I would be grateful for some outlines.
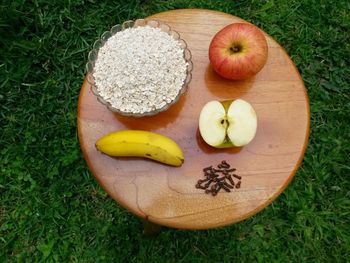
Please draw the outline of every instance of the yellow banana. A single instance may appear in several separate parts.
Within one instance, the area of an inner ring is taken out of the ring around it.
[[[119,157],[119,156],[126,157],[142,157],[151,159],[163,163],[174,166],[181,166],[184,160],[183,152],[177,143],[168,137],[156,133],[139,130],[120,130],[122,131],[113,132],[106,135],[99,139],[96,143],[96,148],[107,155]]]

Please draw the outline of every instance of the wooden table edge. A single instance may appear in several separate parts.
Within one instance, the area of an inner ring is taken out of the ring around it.
[[[208,227],[188,228],[183,223],[175,224],[173,222],[169,224],[163,219],[161,219],[147,215],[137,210],[131,209],[119,199],[118,201],[114,200],[118,204],[135,215],[147,221],[167,227],[190,230],[200,230],[209,229],[228,226],[245,220],[258,213],[275,201],[291,182],[301,165],[307,149],[310,133],[310,105],[306,87],[302,78],[295,64],[294,64],[285,48],[278,43],[274,38],[269,35],[266,35],[270,38],[280,47],[284,54],[289,59],[287,60],[294,69],[297,74],[304,89],[304,96],[307,102],[307,127],[304,139],[302,152],[291,174],[281,188],[271,197],[267,201],[250,212],[241,217],[240,217],[233,221],[214,224]],[[113,193],[109,191],[107,187],[104,187],[103,183],[96,175],[91,162],[84,150],[83,143],[81,136],[80,110],[82,91],[84,87],[90,87],[90,85],[87,81],[86,75],[79,93],[77,109],[77,124],[78,138],[83,155],[86,162],[95,179],[113,200]],[[189,8],[191,9],[182,9],[170,10],[162,12],[146,17],[146,19],[154,19],[154,17],[171,12],[185,10],[191,10],[195,11],[198,10],[211,13],[216,13],[230,17],[234,17],[245,22],[250,23],[241,18],[224,12],[214,10]]]

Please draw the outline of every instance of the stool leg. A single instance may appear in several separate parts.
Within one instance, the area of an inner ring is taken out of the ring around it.
[[[153,223],[147,220],[142,219],[144,230],[143,232],[145,236],[155,236],[159,234],[161,230],[162,227],[159,225]]]

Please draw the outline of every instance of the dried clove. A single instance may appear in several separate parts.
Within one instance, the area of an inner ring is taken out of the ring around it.
[[[203,186],[206,188],[208,188],[213,180],[211,179]]]
[[[196,188],[201,189],[206,189],[206,188],[198,183],[196,184]]]
[[[204,174],[205,173],[209,172],[207,171],[212,171],[213,167],[212,169],[212,166],[210,166],[203,169]]]
[[[221,167],[222,165],[224,168],[228,168],[231,166],[225,161],[227,160],[223,160],[221,163]]]
[[[236,174],[232,174],[232,176],[240,180],[241,180],[241,176],[240,176]]]
[[[231,192],[231,189],[237,188],[241,188],[241,181],[235,183],[232,177],[237,178],[235,179],[241,180],[241,176],[232,173],[236,171],[236,168],[230,168],[230,166],[224,159],[215,169],[212,165],[204,168],[203,170],[205,178],[198,180],[197,185],[196,183],[196,188],[205,190],[206,195],[210,193],[214,196],[222,189],[227,192]]]
[[[223,185],[226,187],[233,189],[235,187],[231,185],[226,182],[223,182]]]
[[[209,180],[209,178],[205,178],[207,179],[197,180],[199,181],[196,183],[201,184],[204,182],[205,182]]]
[[[222,185],[222,188],[227,192],[231,192],[231,190],[227,187],[224,185]]]
[[[236,185],[235,184],[231,176],[232,175],[226,175],[225,177],[228,179],[232,186]]]

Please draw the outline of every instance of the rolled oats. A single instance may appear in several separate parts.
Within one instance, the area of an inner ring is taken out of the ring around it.
[[[111,104],[111,106],[125,112],[142,113],[160,109],[175,99],[181,89],[186,77],[187,64],[184,58],[182,49],[178,41],[159,29],[146,26],[144,27],[129,28],[119,32],[109,38],[105,44],[100,48],[96,62],[93,74],[95,85],[101,97]]]

